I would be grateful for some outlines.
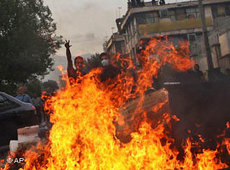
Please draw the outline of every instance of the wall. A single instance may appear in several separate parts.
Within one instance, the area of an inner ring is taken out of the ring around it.
[[[221,69],[223,72],[228,68],[230,68],[230,32],[229,30],[219,36],[220,46],[222,57],[219,61]]]
[[[221,45],[221,52],[222,56],[229,55],[230,53],[230,31],[228,31],[223,34],[219,36],[219,40]]]

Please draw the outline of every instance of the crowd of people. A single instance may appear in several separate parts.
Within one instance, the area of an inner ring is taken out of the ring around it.
[[[162,69],[159,70],[159,72],[158,79],[153,78],[156,84],[160,82],[162,84],[158,85],[157,86],[162,89],[163,83],[169,80],[175,81],[176,80],[185,82],[190,83],[197,83],[204,82],[210,78],[207,75],[207,73],[203,73],[200,69],[200,66],[197,64],[195,64],[194,67],[186,72],[180,73],[182,72],[178,72],[171,68],[167,66]],[[78,56],[74,58],[74,64],[73,66],[72,59],[70,50],[71,44],[70,46],[70,41],[66,41],[65,48],[66,46],[66,52],[68,64],[67,68],[68,72],[68,77],[75,80],[79,75],[83,76],[87,74],[87,69],[85,65],[84,66],[84,61],[82,57]],[[99,77],[101,82],[103,82],[109,79],[113,79],[114,78],[120,73],[122,68],[121,69],[118,65],[114,65],[113,61],[112,63],[111,61],[111,56],[104,52],[100,55],[101,62],[102,72]],[[226,69],[226,74],[224,74],[217,70],[214,70],[212,74],[212,78],[214,81],[217,80],[229,79],[230,77],[230,69]],[[135,80],[136,78],[136,70],[132,71],[134,73],[133,76]]]
[[[144,0],[128,0],[128,7],[132,7],[133,8],[137,7],[141,7],[145,6],[145,4]],[[165,0],[152,0],[152,5],[164,5],[165,4]]]
[[[83,57],[79,56],[75,57],[74,60],[74,64],[72,61],[72,57],[70,49],[71,45],[70,46],[70,41],[66,41],[65,45],[66,49],[67,62],[67,71],[70,82],[71,83],[76,80],[79,76],[83,76],[87,74],[87,69],[84,63]],[[106,53],[104,52],[100,54],[101,66],[103,68],[102,73],[101,73],[99,78],[101,82],[103,82],[110,78],[115,78],[120,72],[118,68],[119,67],[114,66],[111,61],[109,55]]]
[[[31,98],[27,93],[26,95],[27,87],[25,86],[21,86],[23,87],[19,87],[18,89],[16,98],[19,100],[24,102],[33,104],[33,102]]]
[[[16,98],[21,101],[23,102],[32,104],[36,109],[37,114],[37,118],[39,122],[40,123],[46,121],[43,119],[46,119],[46,116],[44,112],[44,107],[43,109],[44,102],[41,97],[41,94],[34,93],[31,97],[28,93],[27,95],[27,87],[25,86],[20,86],[17,91],[17,95]]]

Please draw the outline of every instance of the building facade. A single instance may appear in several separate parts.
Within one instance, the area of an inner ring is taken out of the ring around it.
[[[203,72],[207,70],[207,62],[202,33],[202,25],[199,8],[199,1],[190,1],[188,2],[184,2],[159,5],[155,3],[146,3],[141,6],[130,7],[118,26],[119,33],[124,37],[125,51],[124,53],[128,55],[138,64],[137,55],[141,40],[146,41],[152,38],[152,37],[167,36],[172,40],[175,46],[182,40],[188,40],[190,45],[191,56],[200,66]],[[210,44],[214,66],[215,67],[230,67],[229,54],[229,43],[230,13],[230,0],[203,0],[206,24],[209,35]]]
[[[113,34],[108,41],[106,45],[106,52],[111,56],[113,56],[117,54],[117,53],[124,54],[125,52],[125,45],[124,36],[123,36],[118,33],[113,33]]]
[[[214,61],[214,65],[221,68],[222,72],[226,72],[224,71],[228,68],[230,68],[230,6],[228,5],[224,6],[219,6],[213,7],[213,15],[214,27],[212,31],[210,31],[209,36],[209,40],[211,48],[212,56]]]

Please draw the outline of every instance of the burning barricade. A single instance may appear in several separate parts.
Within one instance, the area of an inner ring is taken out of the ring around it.
[[[61,91],[57,92],[57,94],[46,102],[46,110],[50,110],[50,120],[53,125],[49,133],[49,141],[44,144],[40,143],[35,147],[26,150],[20,153],[25,159],[21,166],[22,169],[126,169],[214,169],[227,168],[230,164],[229,160],[220,159],[224,152],[226,157],[230,155],[229,144],[229,138],[224,138],[227,130],[222,133],[223,138],[215,148],[200,148],[199,152],[193,152],[193,146],[199,146],[199,143],[193,143],[192,139],[188,138],[179,142],[172,134],[173,122],[183,121],[177,116],[170,114],[168,91],[164,89],[147,93],[146,92],[152,85],[153,77],[157,77],[159,69],[165,64],[169,64],[175,69],[182,71],[190,69],[193,65],[189,57],[188,43],[184,42],[181,44],[180,49],[176,49],[170,42],[156,39],[152,39],[146,49],[142,52],[143,68],[137,71],[137,79],[135,80],[125,72],[118,75],[115,80],[109,80],[103,83],[98,80],[98,76],[101,72],[101,69],[95,69],[83,77],[80,77],[76,84],[68,85]],[[135,67],[130,60],[125,59],[125,62],[129,64],[127,69]],[[6,164],[5,169],[10,169],[11,164]],[[149,58],[151,54],[155,54],[157,58]],[[226,127],[229,128],[229,122]]]

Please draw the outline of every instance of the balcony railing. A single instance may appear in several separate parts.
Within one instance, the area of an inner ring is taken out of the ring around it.
[[[140,35],[141,34],[145,34],[158,33],[162,32],[177,31],[186,29],[201,28],[202,26],[201,19],[199,18],[190,18],[192,19],[187,19],[176,21],[169,21],[156,23],[150,24],[143,24],[138,26]],[[207,17],[206,20],[206,24],[207,26],[211,26],[213,25],[211,17]]]

